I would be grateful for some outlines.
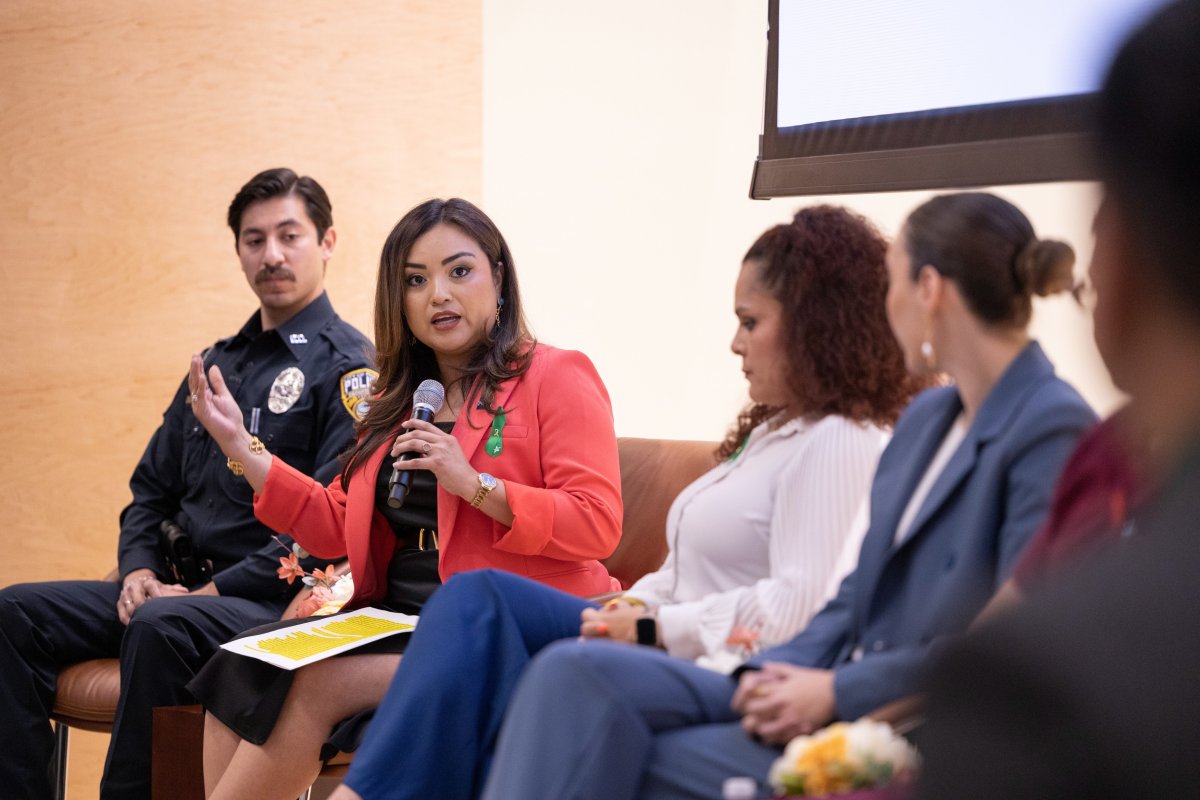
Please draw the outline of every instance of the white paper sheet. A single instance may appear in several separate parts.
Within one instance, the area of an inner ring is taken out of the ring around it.
[[[223,644],[222,648],[234,653],[258,659],[287,670],[292,670],[386,637],[413,630],[418,622],[418,617],[372,608],[365,608],[336,615],[314,618],[304,624],[240,638]]]

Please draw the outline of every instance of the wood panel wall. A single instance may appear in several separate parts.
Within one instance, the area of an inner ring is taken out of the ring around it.
[[[223,215],[238,186],[262,168],[286,165],[317,178],[331,195],[339,240],[326,283],[337,310],[369,335],[377,255],[388,230],[408,207],[430,196],[460,195],[478,201],[481,190],[482,14],[479,0],[346,0],[342,2],[129,0],[118,4],[27,0],[5,0],[0,7],[0,302],[3,313],[0,361],[0,549],[5,556],[0,585],[29,580],[100,577],[114,565],[118,514],[128,500],[128,477],[195,350],[235,331],[256,306],[238,266]],[[71,797],[94,797],[107,736],[79,736],[73,749]]]

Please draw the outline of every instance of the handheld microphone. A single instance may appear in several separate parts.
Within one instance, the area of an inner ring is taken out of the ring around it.
[[[427,422],[431,422],[444,404],[445,393],[442,384],[434,379],[423,380],[414,393],[412,418]],[[388,506],[394,509],[401,508],[411,487],[412,477],[412,470],[393,469],[389,482]],[[418,453],[410,451],[402,454],[399,460],[410,460],[418,457]]]

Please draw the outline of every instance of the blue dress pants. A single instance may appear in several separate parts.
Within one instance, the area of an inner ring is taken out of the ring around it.
[[[374,718],[344,782],[367,800],[465,800],[478,796],[487,773],[496,738],[514,687],[533,655],[556,640],[578,637],[582,610],[594,604],[522,577],[502,571],[484,570],[458,574],[435,592],[425,607],[395,677]]]
[[[586,800],[679,800],[683,798],[721,799],[722,784],[728,776],[752,776],[764,785],[770,766],[782,750],[756,743],[741,729],[738,715],[729,707],[736,684],[733,679],[654,649],[609,642],[560,642],[542,652],[526,670],[510,704],[483,797],[487,800]]]
[[[48,715],[53,707],[58,671],[71,664],[90,659],[119,657],[122,688],[100,790],[102,800],[149,798],[152,712],[154,706],[189,704],[196,702],[184,687],[219,645],[250,627],[278,619],[284,603],[211,596],[184,596],[151,600],[136,610],[128,626],[121,624],[116,609],[121,584],[104,581],[65,581],[13,585],[0,590],[0,754],[0,795],[6,798],[50,798],[49,769],[54,742]]]

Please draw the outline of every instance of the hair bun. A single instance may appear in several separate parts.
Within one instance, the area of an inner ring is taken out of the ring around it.
[[[1073,268],[1075,261],[1075,252],[1069,244],[1056,240],[1033,239],[1017,254],[1014,269],[1019,284],[1025,293],[1046,296],[1071,290],[1074,284]]]

